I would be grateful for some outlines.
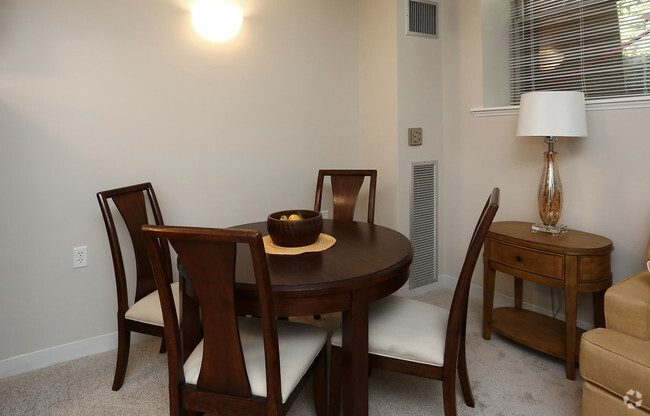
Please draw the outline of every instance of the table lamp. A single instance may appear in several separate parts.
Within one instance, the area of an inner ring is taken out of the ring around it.
[[[562,188],[559,173],[556,164],[556,153],[553,149],[553,145],[557,142],[557,137],[587,137],[586,111],[583,92],[569,91],[536,91],[527,93],[521,95],[516,136],[545,137],[545,141],[548,145],[548,150],[545,154],[545,163],[539,187],[538,198],[539,213],[542,222],[532,225],[533,232],[541,231],[550,233],[555,236],[566,231],[566,224],[558,224],[562,207]]]

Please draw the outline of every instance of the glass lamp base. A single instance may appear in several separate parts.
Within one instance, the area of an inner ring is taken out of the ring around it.
[[[567,233],[567,228],[566,224],[550,225],[546,225],[542,223],[532,224],[532,231],[535,232],[541,231],[542,232],[551,233],[554,237],[562,233]]]

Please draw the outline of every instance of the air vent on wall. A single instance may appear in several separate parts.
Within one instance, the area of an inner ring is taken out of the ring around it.
[[[437,3],[426,0],[406,0],[406,34],[409,35],[434,38],[438,38],[438,16]]]
[[[433,161],[411,162],[411,208],[410,235],[414,252],[409,283],[409,288],[411,289],[437,281],[437,162]]]

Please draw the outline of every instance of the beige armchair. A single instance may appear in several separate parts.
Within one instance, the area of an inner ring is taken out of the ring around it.
[[[580,351],[580,372],[585,381],[583,385],[582,416],[650,415],[650,271],[644,271],[619,282],[608,289],[605,295],[605,308],[606,328],[598,328],[587,332],[582,337]],[[650,262],[650,241],[647,250],[647,258]]]

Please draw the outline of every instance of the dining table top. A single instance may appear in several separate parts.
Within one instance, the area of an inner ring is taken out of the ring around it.
[[[356,290],[378,288],[367,293],[370,301],[386,296],[386,291],[395,291],[406,282],[413,255],[413,250],[410,240],[399,232],[383,226],[362,222],[325,219],[323,223],[322,232],[335,238],[337,243],[323,251],[291,255],[267,254],[267,261],[274,298],[288,300],[292,298],[310,299],[312,302],[305,302],[305,308],[296,307],[296,302],[292,302],[293,314],[319,314],[349,309],[349,295]],[[236,270],[236,282],[239,297],[248,293],[254,298],[256,291],[252,261],[249,250],[243,249],[238,252]],[[263,235],[268,235],[265,221],[238,225],[231,228],[259,230]],[[326,302],[313,302],[327,298]]]

